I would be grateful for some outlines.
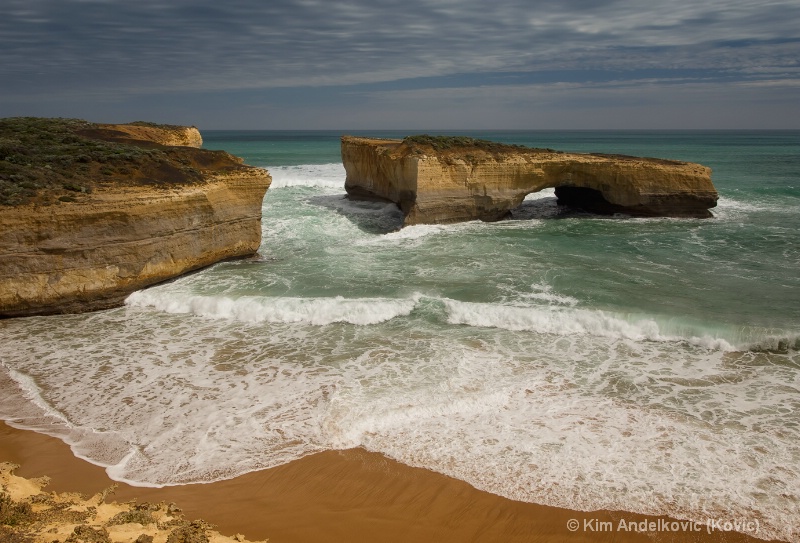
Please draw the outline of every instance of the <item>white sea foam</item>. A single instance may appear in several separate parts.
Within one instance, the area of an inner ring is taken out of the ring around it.
[[[752,353],[732,354],[637,338],[638,330],[610,320],[593,323],[591,312],[577,319],[583,328],[570,334],[514,333],[502,328],[425,328],[411,319],[388,334],[386,324],[346,328],[279,323],[266,328],[246,320],[190,319],[169,313],[124,309],[105,313],[11,322],[1,329],[0,358],[15,374],[14,382],[44,409],[54,405],[68,423],[60,435],[80,455],[105,467],[113,478],[148,487],[216,480],[282,464],[323,449],[363,446],[409,464],[451,475],[482,489],[515,499],[588,510],[606,508],[691,518],[707,514],[759,515],[766,536],[792,538],[789,519],[798,517],[800,474],[792,460],[800,451],[796,427],[782,425],[774,413],[800,411],[800,378],[790,364],[750,362]],[[444,300],[447,307],[508,322],[504,307]],[[580,312],[561,306],[541,311],[557,318],[546,327],[569,326],[567,317]],[[19,409],[19,399],[8,405],[0,400],[0,416]],[[21,425],[48,432],[49,425],[22,420]],[[597,326],[607,326],[599,337],[586,335]],[[766,480],[776,492],[761,491]],[[523,325],[530,326],[531,317],[518,317]],[[432,297],[419,303],[443,303]],[[780,482],[769,478],[780,471]]]
[[[782,352],[800,351],[800,333],[775,334],[767,333],[756,339],[748,338],[746,345],[746,350],[757,352],[767,352],[771,351]]]
[[[406,226],[400,229],[382,234],[361,242],[360,245],[373,245],[386,243],[403,245],[405,247],[413,247],[417,246],[426,239],[438,236],[485,232],[488,228],[503,228],[514,229],[519,228],[519,224],[511,221],[502,221],[494,223],[487,223],[480,221],[468,221],[468,222],[445,224],[423,224]]]
[[[370,240],[373,242],[379,241],[384,242],[401,242],[413,240],[418,240],[426,237],[444,232],[448,228],[443,225],[411,225],[403,228],[397,231],[384,234],[375,240]]]
[[[333,163],[329,164],[272,167],[268,169],[273,179],[269,190],[291,187],[312,187],[331,188],[344,190],[344,184],[346,173],[341,163]]]
[[[217,319],[231,319],[246,322],[304,323],[322,326],[334,323],[348,323],[358,325],[369,325],[384,322],[402,315],[408,315],[413,309],[416,302],[412,299],[393,299],[375,298],[347,299],[340,296],[328,298],[307,298],[246,296],[235,298],[224,296],[208,296],[188,295],[151,289],[132,293],[126,300],[126,305],[133,307],[150,307],[169,313],[188,314]]]
[[[723,197],[718,198],[716,209],[722,209],[746,212],[761,211],[768,209],[766,206],[758,205],[757,203],[740,201],[733,198]]]
[[[71,428],[71,424],[63,414],[47,402],[41,395],[41,391],[32,378],[25,374],[10,368],[0,361],[0,367],[7,373],[8,377],[16,383],[20,390],[22,396],[40,410],[43,416],[52,420],[58,425],[62,425],[67,428]]]
[[[579,302],[576,298],[569,296],[555,293],[551,285],[543,282],[539,282],[531,285],[531,292],[522,294],[519,296],[532,300],[539,301],[555,305],[574,306]]]
[[[465,302],[448,299],[443,299],[448,313],[448,322],[452,324],[465,324],[473,326],[501,328],[514,331],[528,331],[560,335],[583,334],[602,336],[622,337],[632,339],[653,339],[659,336],[658,324],[651,320],[643,320],[632,323],[601,311],[587,310],[562,310],[551,307],[531,306],[516,306],[497,304]]]
[[[333,399],[323,428],[336,447],[362,446],[388,455],[404,463],[430,469],[467,481],[478,488],[518,500],[584,510],[611,509],[694,518],[729,515],[746,516],[770,510],[763,534],[792,538],[791,518],[800,513],[796,500],[800,471],[790,468],[780,486],[787,496],[766,498],[758,486],[773,469],[785,469],[800,449],[788,441],[787,427],[779,426],[767,431],[763,414],[770,409],[799,404],[795,395],[800,388],[796,375],[785,388],[777,374],[765,380],[763,372],[748,373],[741,364],[731,364],[729,355],[718,352],[687,351],[676,345],[570,341],[570,348],[538,342],[539,336],[532,340],[530,360],[521,363],[517,348],[514,361],[481,348],[440,352],[438,380],[426,374],[430,385],[398,383],[396,388],[373,398],[374,390],[362,387],[341,388]],[[730,418],[719,410],[719,402],[736,401],[739,415]],[[789,447],[768,455],[753,453],[753,446],[772,449],[777,442]],[[559,361],[558,351],[570,353],[569,360]],[[664,367],[663,359],[674,360],[674,368]],[[586,348],[599,350],[594,356]]]
[[[762,202],[752,201],[744,201],[733,198],[720,196],[717,202],[717,207],[710,209],[716,218],[725,220],[730,219],[739,220],[753,213],[763,212],[767,211],[774,210],[774,206]]]
[[[106,467],[112,465],[129,451],[129,444],[117,437],[115,432],[100,431],[92,427],[85,428],[70,421],[66,413],[54,408],[45,397],[46,393],[36,382],[32,376],[10,368],[0,361],[0,388],[3,392],[3,398],[0,402],[0,416],[9,424],[17,428],[37,431],[62,440],[69,445],[76,456],[94,464]],[[152,486],[145,481],[142,486]],[[58,403],[67,406],[63,401]]]
[[[727,340],[706,335],[698,336],[694,335],[678,336],[664,333],[655,319],[649,318],[624,316],[598,310],[570,309],[554,306],[527,306],[466,302],[449,299],[443,299],[448,315],[448,322],[452,324],[466,324],[471,326],[499,328],[512,331],[523,331],[566,336],[577,334],[604,337],[627,339],[638,341],[684,341],[707,348],[729,351],[736,350]]]
[[[40,431],[64,439],[77,455],[105,468],[112,478],[140,486],[160,486],[226,479],[248,471],[279,465],[320,450],[317,419],[339,377],[321,369],[293,362],[306,348],[296,332],[284,337],[278,329],[256,342],[241,333],[241,323],[223,330],[214,327],[219,321],[185,323],[175,316],[142,313],[127,314],[122,330],[107,327],[97,335],[79,343],[64,337],[43,345],[38,363],[13,372],[8,382],[0,381],[8,397],[36,399],[36,405],[20,413],[19,402],[0,401],[0,416],[14,420],[16,426]],[[60,417],[50,416],[49,405],[58,405]],[[0,346],[0,358],[6,360],[10,353]],[[146,321],[159,324],[142,326]]]
[[[524,199],[524,201],[531,201],[540,200],[548,198],[555,198],[555,188],[547,188],[540,191],[528,194]]]
[[[480,391],[462,395],[456,392],[426,398],[418,404],[413,397],[360,409],[353,419],[345,415],[339,423],[346,447],[355,444],[381,452],[407,464],[431,469],[471,483],[478,488],[513,499],[581,510],[611,509],[695,519],[727,516],[750,517],[761,493],[757,487],[767,471],[792,463],[790,451],[754,463],[751,449],[755,444],[738,432],[716,430],[699,421],[679,419],[666,411],[642,410],[608,399],[601,400],[575,392],[575,384],[567,381],[557,384],[523,378],[524,384],[499,390],[470,383]],[[799,512],[792,499],[779,499],[770,506],[775,513],[764,524],[762,535],[792,537],[791,518]],[[795,470],[781,488],[798,483]]]

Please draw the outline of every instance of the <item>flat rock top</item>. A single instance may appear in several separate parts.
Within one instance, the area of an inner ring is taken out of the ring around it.
[[[446,160],[457,159],[472,161],[485,159],[500,160],[514,156],[523,156],[530,159],[565,159],[589,162],[604,161],[651,163],[667,166],[683,166],[691,163],[652,157],[639,157],[617,154],[587,153],[568,153],[548,148],[536,148],[495,142],[463,136],[433,136],[423,135],[406,136],[403,140],[349,136],[342,136],[342,143],[366,145],[385,148],[393,158],[398,158],[410,155],[425,156],[435,156]]]
[[[202,138],[198,129],[193,126],[189,127],[173,125],[163,125],[152,123],[137,122],[129,124],[101,125],[125,132],[130,135],[133,139],[156,141],[165,145],[179,145],[195,147],[202,147]]]
[[[201,183],[205,181],[204,174],[210,171],[229,171],[245,167],[241,159],[222,151],[212,151],[186,146],[174,146],[173,142],[190,145],[202,142],[196,128],[138,123],[123,125],[96,124],[76,119],[0,118],[0,207],[30,204],[47,205],[78,200],[93,192],[117,188],[139,186],[162,188]]]

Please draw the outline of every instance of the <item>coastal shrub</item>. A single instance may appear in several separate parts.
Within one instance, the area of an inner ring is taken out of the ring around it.
[[[83,193],[87,192],[87,191],[86,187],[84,187],[70,183],[64,183],[63,186],[64,189],[75,192],[79,192]]]
[[[32,519],[32,509],[30,503],[24,502],[15,503],[7,493],[3,492],[0,495],[0,525],[12,526],[16,526],[30,522]]]
[[[107,524],[110,525],[118,525],[132,523],[137,523],[143,525],[148,525],[157,522],[149,511],[142,509],[135,509],[133,510],[120,512],[109,520]]]
[[[102,527],[96,528],[83,524],[76,526],[73,532],[65,541],[65,543],[111,543],[110,537],[106,529]]]
[[[0,540],[4,543],[36,543],[32,535],[13,530],[9,527],[0,524]]]
[[[164,130],[182,130],[186,127],[179,125],[163,124],[146,121],[135,121],[128,124],[138,126],[156,128]]]
[[[210,526],[202,521],[193,521],[173,530],[167,538],[166,543],[209,543],[209,538],[206,532]]]
[[[55,203],[65,191],[88,193],[95,187],[110,183],[126,182],[131,184],[150,183],[156,178],[158,185],[187,184],[202,181],[203,160],[210,160],[197,150],[163,147],[151,142],[116,141],[114,136],[117,132],[106,130],[98,125],[77,119],[18,117],[0,119],[0,206],[16,206],[35,201],[41,204]],[[140,125],[168,129],[179,127],[139,122]],[[68,187],[73,185],[81,187],[79,191]]]
[[[507,144],[465,136],[434,136],[426,134],[408,136],[403,139],[403,142],[412,148],[416,146],[429,146],[437,150],[465,149],[466,148],[482,150],[491,153],[500,153],[508,151],[521,151],[556,152],[552,149],[546,149],[532,148],[521,145],[511,144]]]
[[[450,149],[458,147],[478,147],[483,148],[503,145],[494,142],[463,136],[433,136],[426,134],[414,135],[404,138],[403,142],[411,145],[416,144],[430,146],[438,150]]]

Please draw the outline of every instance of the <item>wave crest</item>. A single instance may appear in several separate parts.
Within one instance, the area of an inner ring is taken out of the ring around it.
[[[372,325],[387,321],[399,316],[407,315],[414,309],[416,302],[412,299],[367,298],[349,299],[340,296],[329,298],[258,297],[250,296],[235,298],[223,296],[190,296],[152,291],[138,291],[131,294],[124,303],[131,307],[150,307],[169,313],[189,314],[216,319],[227,319],[250,322],[299,323],[318,325],[326,325],[334,323],[347,323],[357,325]]]
[[[274,167],[269,169],[272,179],[270,189],[297,187],[314,187],[331,188],[344,190],[344,184],[346,173],[341,162],[328,164]]]
[[[547,306],[518,306],[495,304],[464,302],[444,298],[449,324],[465,324],[470,326],[499,328],[514,331],[525,331],[566,336],[574,334],[635,340],[664,341],[683,341],[709,349],[728,351],[737,350],[728,340],[706,334],[700,335],[671,335],[655,319],[644,317],[631,317],[598,310],[588,310]]]

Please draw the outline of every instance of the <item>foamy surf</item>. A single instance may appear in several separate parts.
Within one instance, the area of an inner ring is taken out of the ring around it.
[[[448,315],[447,319],[450,324],[464,324],[472,326],[498,328],[513,331],[523,331],[566,336],[574,334],[644,341],[683,341],[706,348],[725,351],[735,351],[736,347],[724,339],[707,335],[690,335],[683,336],[664,333],[655,319],[643,317],[616,315],[605,311],[567,308],[549,305],[527,306],[466,302],[449,299],[443,299]],[[554,295],[542,297],[548,302]]]
[[[284,188],[299,187],[314,187],[344,190],[344,184],[346,173],[341,162],[332,164],[287,166],[270,167],[269,171],[272,177],[272,182],[269,190]]]
[[[657,317],[578,308],[576,299],[556,293],[545,284],[535,284],[530,292],[519,296],[525,303],[503,303],[469,302],[415,294],[409,298],[311,298],[253,296],[232,297],[188,294],[184,291],[170,291],[154,288],[135,292],[124,302],[130,308],[148,308],[172,314],[184,314],[213,319],[235,320],[240,322],[301,323],[319,326],[344,323],[361,326],[377,325],[397,318],[409,316],[421,300],[444,304],[447,324],[565,336],[579,335],[636,341],[683,342],[706,349],[724,351],[783,352],[800,350],[800,335],[777,335],[753,329],[705,330],[700,326]]]
[[[372,244],[384,242],[404,242],[420,240],[420,239],[447,231],[447,226],[443,225],[412,225],[403,228],[394,232],[387,233],[375,239],[372,239],[361,243],[367,243]]]
[[[169,313],[187,314],[216,319],[228,319],[246,322],[305,323],[320,326],[336,323],[346,323],[363,326],[376,324],[409,314],[414,308],[416,302],[412,299],[385,299],[379,298],[347,299],[341,296],[329,298],[306,298],[246,296],[235,298],[224,296],[192,296],[181,293],[173,293],[150,290],[136,291],[125,300],[128,307],[148,307]]]
[[[524,201],[528,202],[552,198],[555,198],[555,188],[545,188],[540,191],[531,193],[525,196]]]
[[[408,400],[388,406],[378,406],[354,420],[340,421],[347,443],[378,451],[406,464],[432,470],[466,481],[477,488],[512,499],[586,511],[599,509],[624,510],[702,521],[708,518],[752,518],[763,475],[791,460],[791,453],[754,462],[751,448],[757,444],[732,432],[719,432],[700,421],[684,420],[661,410],[642,411],[610,400],[601,401],[544,381],[529,381],[501,392],[489,390],[459,398],[456,392],[429,399],[425,408],[407,408]],[[762,523],[760,537],[793,538],[792,517],[800,512],[790,499],[777,499],[773,510],[785,512],[768,518],[757,514]],[[798,473],[794,470],[781,487],[798,484]],[[721,449],[737,460],[731,464],[720,461]],[[680,491],[672,486],[675,476],[682,481]],[[456,452],[453,443],[468,444]]]
[[[0,359],[0,371],[6,372],[8,378],[17,385],[22,396],[40,411],[41,416],[52,421],[52,424],[66,428],[72,428],[71,424],[64,414],[54,407],[43,397],[39,388],[31,377],[23,373],[8,367]]]
[[[315,420],[335,381],[316,371],[299,368],[268,368],[230,380],[219,372],[221,387],[209,374],[175,375],[203,360],[203,356],[191,357],[172,367],[161,365],[158,358],[144,355],[138,365],[122,367],[122,374],[111,371],[113,380],[124,385],[125,395],[112,416],[105,420],[102,406],[94,405],[87,411],[80,408],[96,403],[90,391],[51,390],[47,378],[37,374],[43,385],[35,385],[33,376],[0,368],[0,383],[9,394],[8,400],[53,395],[68,409],[61,415],[37,401],[9,420],[7,401],[0,401],[0,414],[15,427],[37,431],[60,439],[69,445],[76,456],[104,468],[112,479],[136,486],[159,487],[193,483],[202,483],[231,478],[250,471],[278,466],[320,450]],[[73,372],[77,367],[67,362],[54,373]],[[89,375],[83,375],[91,387],[104,385]],[[13,385],[2,383],[5,376]]]
[[[531,293],[520,293],[519,296],[524,299],[527,299],[546,304],[551,305],[572,307],[578,304],[578,299],[574,297],[557,293],[550,284],[542,282],[531,284]]]

